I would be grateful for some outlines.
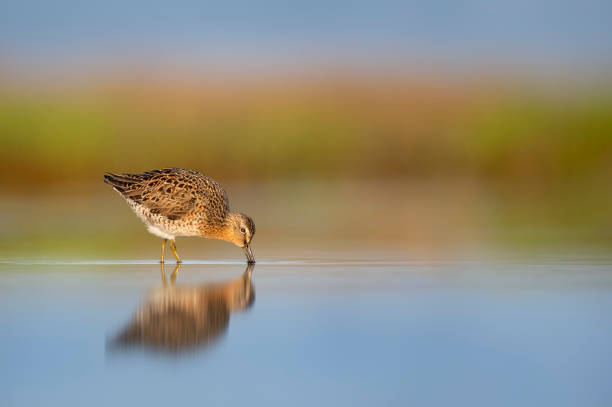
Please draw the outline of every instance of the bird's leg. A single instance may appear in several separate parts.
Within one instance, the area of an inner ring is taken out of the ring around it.
[[[167,239],[163,239],[162,241],[161,252],[161,256],[160,263],[163,264],[164,262],[165,242],[166,244]]]
[[[175,281],[180,267],[180,263],[177,263],[173,272],[171,275],[171,282],[173,285]]]
[[[175,240],[171,240],[170,243],[170,248],[172,252],[176,259],[177,263],[181,263],[181,260],[176,250]]]

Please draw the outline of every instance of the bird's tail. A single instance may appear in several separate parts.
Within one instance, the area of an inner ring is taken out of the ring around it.
[[[104,183],[111,185],[114,189],[123,194],[131,185],[140,181],[140,179],[135,176],[131,174],[124,174],[104,173]]]

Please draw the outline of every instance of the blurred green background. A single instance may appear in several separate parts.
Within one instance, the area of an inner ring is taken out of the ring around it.
[[[507,90],[475,84],[458,87],[403,81],[368,86],[366,81],[321,81],[314,83],[257,84],[239,89],[199,85],[130,84],[41,93],[5,92],[0,111],[0,130],[3,136],[2,185],[2,251],[5,256],[97,254],[155,253],[157,247],[123,201],[101,181],[104,171],[137,172],[170,165],[197,169],[219,180],[229,191],[232,205],[254,216],[258,225],[258,242],[266,256],[274,257],[274,246],[294,242],[297,249],[327,247],[330,240],[341,247],[359,244],[371,247],[415,251],[487,246],[528,248],[570,245],[609,247],[612,236],[610,177],[612,170],[612,102],[606,93],[580,92],[569,98],[538,92]],[[225,250],[222,245],[188,242],[189,250]]]
[[[255,249],[265,257],[294,256],[317,250],[363,248],[403,256],[415,253],[556,248],[609,250],[612,246],[612,96],[608,61],[600,57],[609,47],[597,2],[590,9],[571,2],[552,11],[544,4],[531,11],[552,20],[551,28],[542,27],[535,18],[525,20],[518,9],[503,2],[500,10],[456,8],[458,21],[467,22],[490,18],[508,27],[507,31],[439,19],[438,11],[415,3],[410,6],[395,4],[382,11],[373,3],[338,2],[336,14],[319,2],[293,9],[269,7],[250,15],[239,7],[216,5],[205,24],[186,10],[200,10],[197,5],[184,9],[151,5],[160,15],[137,17],[138,2],[128,5],[117,22],[118,4],[77,8],[74,17],[61,14],[75,5],[68,1],[56,10],[43,5],[35,14],[16,4],[8,8],[0,50],[3,72],[0,76],[0,134],[3,154],[0,163],[0,255],[4,257],[75,257],[157,256],[157,244],[117,195],[101,182],[104,171],[135,172],[170,166],[198,169],[228,188],[231,205],[255,217],[258,233]],[[231,256],[233,247],[185,239],[186,256]],[[563,26],[573,20],[574,44],[566,42]],[[213,32],[227,30],[235,35],[215,37]],[[505,52],[493,53],[498,44]],[[335,31],[341,21],[344,32]]]

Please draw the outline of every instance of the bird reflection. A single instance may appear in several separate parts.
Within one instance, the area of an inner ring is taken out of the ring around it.
[[[180,352],[208,346],[220,338],[227,329],[231,312],[249,309],[254,304],[255,294],[251,279],[253,265],[249,264],[243,274],[238,278],[222,282],[197,285],[174,285],[180,267],[178,263],[170,277],[170,284],[167,283],[163,263],[161,266],[162,286],[151,294],[146,303],[138,310],[129,324],[117,337],[115,343],[119,347],[127,348],[137,346],[157,351]]]

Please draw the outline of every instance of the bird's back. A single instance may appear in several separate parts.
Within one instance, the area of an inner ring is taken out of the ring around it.
[[[104,177],[105,183],[109,184],[124,197],[145,223],[167,227],[174,225],[187,223],[194,227],[196,223],[213,226],[223,223],[229,211],[229,203],[226,192],[216,181],[196,171],[174,168],[166,168],[137,174],[120,174],[106,173]]]

